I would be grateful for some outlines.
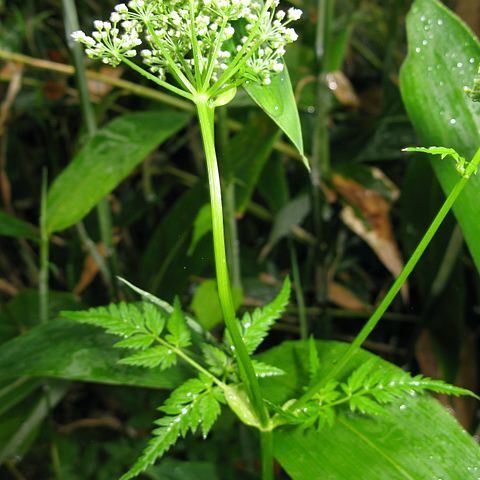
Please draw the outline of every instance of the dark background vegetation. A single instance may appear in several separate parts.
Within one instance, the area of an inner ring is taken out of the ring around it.
[[[321,94],[328,109],[318,105],[317,78],[319,69],[315,54],[316,4],[313,0],[291,1],[306,12],[298,27],[300,41],[288,51],[287,61],[301,112],[307,155],[316,155],[318,136],[325,124],[331,163],[312,210],[311,180],[291,149],[277,143],[265,161],[246,211],[238,216],[241,276],[244,294],[242,310],[272,299],[284,276],[292,272],[292,251],[297,255],[311,333],[318,337],[351,340],[392,281],[392,275],[408,257],[444,197],[428,164],[400,153],[401,148],[418,142],[404,110],[398,88],[398,72],[406,51],[404,21],[410,2],[399,0],[338,0],[333,28],[338,40],[347,39],[345,54],[331,60],[335,70],[326,79],[332,89]],[[43,169],[54,180],[84,142],[86,132],[81,119],[78,95],[73,77],[52,71],[51,64],[39,64],[37,60],[69,64],[60,2],[46,0],[0,1],[0,49],[27,55],[26,65],[0,60],[0,208],[37,226]],[[186,307],[197,297],[196,313],[212,314],[197,289],[214,276],[211,238],[204,236],[189,255],[194,219],[208,199],[198,126],[194,122],[152,154],[107,198],[112,212],[119,274],[170,302],[177,293]],[[404,368],[478,390],[477,359],[480,287],[478,276],[452,216],[440,232],[422,263],[366,347]],[[165,396],[162,392],[80,383],[71,385],[63,399],[38,428],[33,428],[27,445],[0,467],[1,479],[113,479],[134,460],[148,434],[155,408]],[[213,463],[220,478],[254,478],[257,467],[255,439],[229,415],[224,415],[207,446],[193,439],[181,441],[151,478],[202,478],[213,478]],[[50,289],[66,294],[57,298],[87,306],[101,305],[118,296],[130,299],[129,293],[106,284],[86,248],[86,235],[104,253],[95,213],[85,218],[83,235],[74,227],[52,238]],[[37,323],[38,250],[34,242],[2,237],[0,241],[0,343],[14,337]],[[126,112],[167,108],[162,103],[98,82],[90,82],[90,92],[100,126]],[[243,133],[243,162],[272,140],[272,124],[241,94],[223,115],[255,129]],[[270,345],[299,336],[298,309],[295,300],[269,340]],[[477,409],[467,399],[443,400],[452,409],[466,429],[475,434],[478,424]],[[81,24],[87,30],[93,19],[105,17],[113,2],[77,1]],[[474,1],[446,2],[468,21],[475,31],[480,28],[480,6]],[[107,69],[91,63],[88,68],[138,83],[144,82],[129,71]],[[280,215],[276,199],[283,187],[297,207]],[[432,297],[431,286],[445,261],[451,268],[437,295]],[[9,418],[0,416],[0,443],[6,441]],[[278,241],[272,243],[272,225],[288,225]],[[243,132],[230,129],[230,141]],[[189,477],[191,465],[196,466],[195,476]],[[449,244],[454,257],[444,255]]]

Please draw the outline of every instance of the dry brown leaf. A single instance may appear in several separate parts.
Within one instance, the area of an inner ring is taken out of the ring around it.
[[[0,279],[0,291],[5,294],[12,297],[17,295],[19,291],[18,292],[18,288],[6,280],[1,278]]]
[[[458,15],[474,30],[477,35],[480,35],[480,4],[478,1],[470,0],[457,0],[455,9]]]
[[[335,71],[327,74],[326,78],[328,87],[333,93],[339,102],[343,105],[350,108],[358,108],[360,105],[360,101],[349,78],[341,71]]]
[[[366,309],[367,305],[360,299],[351,291],[345,287],[331,280],[328,287],[328,300],[339,307],[349,310],[362,311]]]
[[[114,87],[111,85],[95,80],[90,79],[88,82],[88,89],[90,94],[96,97],[103,97],[110,93]],[[124,72],[124,68],[115,68],[108,66],[101,66],[99,73],[106,76],[114,78],[120,78]]]
[[[468,331],[462,344],[462,349],[460,359],[460,368],[455,383],[457,385],[470,390],[474,392],[478,392],[478,366],[477,362],[478,354],[478,336],[472,332]],[[457,417],[459,421],[465,429],[470,430],[475,424],[478,401],[471,397],[462,396],[460,397],[453,397],[451,401]]]
[[[43,94],[48,100],[55,101],[61,100],[67,92],[67,85],[65,80],[60,78],[50,78],[45,81],[43,88]]]
[[[341,219],[349,228],[369,245],[386,268],[396,277],[400,274],[404,265],[401,254],[394,236],[389,214],[391,207],[390,202],[377,192],[366,188],[353,180],[337,174],[332,177],[332,182],[338,192],[349,204],[343,208],[341,214]],[[392,184],[391,195],[394,200],[398,195],[398,191],[389,180],[386,185]],[[408,301],[408,287],[404,286],[402,293],[404,300]],[[384,175],[376,171],[375,176]]]
[[[0,193],[2,201],[7,211],[11,211],[11,188],[9,179],[6,170],[6,162],[7,160],[5,154],[6,151],[4,134],[7,128],[12,106],[18,94],[21,90],[23,75],[23,66],[9,63],[1,71],[8,71],[10,76],[10,82],[5,97],[2,101],[0,108]]]
[[[93,257],[90,255],[88,255],[85,260],[83,267],[82,273],[79,281],[73,290],[74,295],[80,295],[93,281],[99,272],[99,268]],[[101,256],[105,258],[107,253],[105,246],[100,242],[96,247],[98,252]]]

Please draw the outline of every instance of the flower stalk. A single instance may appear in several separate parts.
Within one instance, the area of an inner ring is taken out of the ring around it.
[[[240,372],[243,382],[262,425],[266,425],[268,418],[257,379],[249,356],[241,335],[235,311],[226,256],[222,196],[220,177],[215,146],[214,117],[214,108],[209,106],[209,102],[206,97],[197,100],[196,105],[204,146],[209,181],[215,260],[219,298],[226,326],[231,336]]]
[[[317,392],[330,380],[337,377],[352,358],[357,353],[364,342],[377,325],[401,289],[416,266],[438,230],[467,184],[472,175],[476,174],[480,161],[480,147],[471,161],[464,168],[464,173],[452,190],[420,242],[403,269],[375,311],[356,337],[342,357],[338,360],[328,374],[315,383],[301,398],[292,404],[291,409],[293,410],[301,408],[310,400],[314,397]],[[457,169],[459,164],[465,163],[457,161]],[[411,149],[418,151],[427,149]]]

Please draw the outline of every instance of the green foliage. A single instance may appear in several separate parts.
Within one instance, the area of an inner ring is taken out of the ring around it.
[[[140,351],[120,360],[122,364],[152,368],[159,367],[163,370],[172,367],[176,363],[178,351],[191,345],[191,334],[186,324],[185,319],[178,300],[175,300],[173,311],[168,317],[158,306],[145,302],[140,305],[123,303],[113,304],[107,307],[101,307],[79,312],[63,312],[62,315],[73,320],[103,328],[109,333],[118,336],[124,337],[124,339],[116,343],[115,347]],[[166,334],[162,337],[166,324]],[[152,347],[153,342],[160,344]]]
[[[67,167],[54,181],[48,193],[47,206],[48,215],[47,222],[47,231],[51,233],[67,228],[78,222],[106,195],[118,186],[149,153],[185,126],[191,117],[187,114],[170,111],[163,112],[149,112],[129,114],[116,119],[102,129],[87,142]]]
[[[480,56],[480,43],[463,21],[438,0],[415,0],[407,18],[407,28],[409,47],[409,52],[400,72],[400,85],[404,104],[410,119],[423,144],[430,145],[445,145],[453,148],[468,159],[473,157],[480,143],[480,113],[479,104],[472,102],[464,91],[465,84],[469,84],[477,74],[478,65],[476,61]],[[454,211],[476,265],[480,271],[480,222],[478,222],[478,210],[480,186],[480,176],[471,178],[463,193],[456,202]],[[459,177],[450,162],[439,162],[433,161],[432,167],[444,191],[449,194]],[[424,45],[427,29],[429,38]]]
[[[268,305],[262,308],[258,308],[252,313],[245,313],[241,321],[242,333],[243,339],[249,353],[252,354],[260,345],[274,324],[281,316],[288,304],[291,292],[291,283],[287,276],[284,282],[282,289],[274,300]]]
[[[221,410],[220,404],[224,402],[222,391],[207,378],[202,375],[198,378],[190,379],[174,391],[159,410],[166,414],[155,422],[159,427],[154,430],[154,435],[142,455],[135,464],[120,480],[128,480],[135,477],[144,471],[168,450],[181,437],[185,437],[188,432],[195,433],[200,426],[204,439],[206,437],[220,414]]]
[[[333,407],[335,421],[332,426],[321,428],[307,428],[300,422],[274,429],[274,455],[290,478],[297,480],[329,478],[368,480],[375,478],[421,480],[432,477],[456,480],[475,479],[476,473],[472,466],[478,465],[480,460],[480,450],[474,439],[464,431],[451,414],[437,400],[426,394],[412,394],[407,387],[399,398],[388,404],[379,404],[384,413],[375,415],[352,413],[348,402]],[[285,376],[271,378],[263,384],[264,395],[283,410],[292,404],[292,399],[300,397],[309,375],[311,351],[308,341],[287,341],[257,356],[259,360],[275,365],[286,372]],[[401,380],[407,374],[394,365],[364,350],[359,350],[337,381],[347,385],[352,374],[365,365],[364,374],[372,367],[379,380],[383,377]],[[316,341],[316,347],[319,367],[318,378],[326,377],[338,359],[349,347],[348,343],[329,341]],[[306,406],[311,412],[312,416],[305,415],[306,420],[317,426],[318,400],[314,404]],[[348,396],[341,390],[339,399],[344,399]],[[360,375],[353,376],[354,386]],[[340,391],[339,385],[332,390]],[[292,413],[292,424],[296,419]],[[405,381],[412,382],[411,376]]]
[[[119,360],[121,364],[151,369],[156,368],[164,370],[175,365],[179,356],[200,373],[199,378],[190,379],[174,391],[160,409],[165,415],[155,422],[159,426],[153,432],[153,436],[142,455],[128,473],[123,476],[122,480],[133,478],[149,467],[182,437],[189,432],[195,433],[199,427],[205,439],[221,412],[220,404],[225,402],[225,396],[237,415],[243,415],[248,410],[252,424],[257,424],[254,413],[249,406],[249,401],[242,390],[234,386],[228,386],[219,379],[230,380],[234,385],[238,380],[234,360],[230,353],[211,343],[203,342],[199,344],[208,371],[193,359],[193,354],[187,350],[192,344],[192,334],[187,324],[178,299],[174,303],[173,308],[156,298],[134,287],[145,299],[141,304],[122,303],[81,311],[62,312],[63,316],[82,323],[102,328],[109,334],[124,337],[113,346],[127,350],[135,350],[133,354]],[[275,320],[279,318],[288,302],[291,286],[287,277],[278,296],[267,306],[245,315],[242,321],[243,335],[251,354],[264,339]],[[254,361],[253,365],[256,376],[262,378],[284,375],[283,370],[264,362]]]
[[[351,412],[358,412],[365,415],[382,415],[386,413],[384,406],[392,403],[405,396],[422,393],[427,391],[454,396],[466,395],[479,398],[468,390],[450,385],[440,380],[435,380],[419,375],[413,377],[408,373],[398,369],[388,369],[383,367],[377,358],[372,358],[351,373],[345,382],[330,380],[320,389],[314,397],[303,409],[287,412],[284,416],[288,423],[296,423],[305,427],[316,423],[319,430],[326,425],[332,426],[339,411],[346,408]],[[284,411],[277,408],[278,415],[282,416]]]
[[[440,155],[442,160],[449,156],[452,157],[455,161],[457,171],[465,178],[469,178],[471,174],[468,168],[470,163],[463,157],[453,148],[439,147],[435,147],[433,146],[428,148],[422,147],[413,147],[405,148],[404,151],[411,152],[425,153],[432,155]]]
[[[281,73],[273,77],[270,86],[265,86],[252,82],[247,83],[242,86],[253,99],[272,119],[276,123],[292,142],[297,149],[305,166],[309,169],[309,163],[304,153],[304,149],[302,132],[300,120],[290,79],[287,68]]]
[[[8,236],[18,238],[25,238],[29,239],[36,240],[38,236],[35,231],[33,227],[29,224],[0,210],[0,236]]]

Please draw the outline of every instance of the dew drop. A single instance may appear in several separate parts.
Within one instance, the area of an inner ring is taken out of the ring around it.
[[[402,411],[404,411],[408,408],[407,405],[403,404],[401,405],[400,405],[399,409]]]
[[[450,124],[452,125],[456,125],[457,121],[455,118],[453,118],[450,120]]]
[[[420,53],[421,52],[421,48],[419,47],[418,47],[415,49],[416,53]]]
[[[474,59],[473,57],[469,59],[469,62],[472,64],[476,63],[475,62],[475,57]]]
[[[438,25],[441,26],[443,25],[443,20],[439,19],[437,22]]]
[[[279,110],[279,106],[277,104],[274,108],[275,111],[278,111]]]
[[[423,40],[422,43],[424,46],[428,45],[428,41],[427,40]]]
[[[463,67],[463,63],[462,62],[458,62],[457,65],[458,68],[462,68]]]
[[[420,18],[421,22],[425,22],[426,21],[426,17],[424,15]]]

